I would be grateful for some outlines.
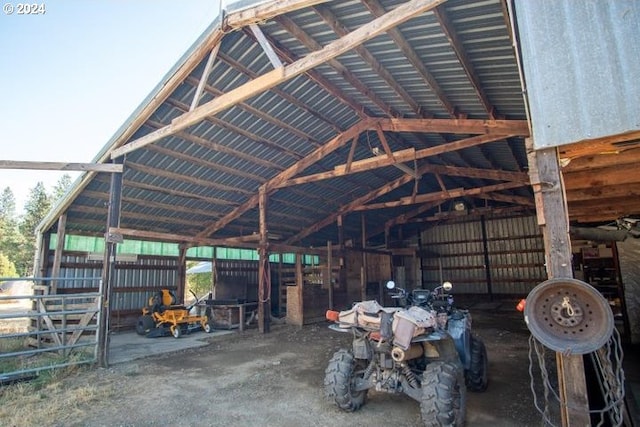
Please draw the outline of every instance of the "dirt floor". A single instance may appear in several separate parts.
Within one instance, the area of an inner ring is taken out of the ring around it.
[[[65,378],[40,391],[35,399],[23,402],[9,412],[7,407],[0,409],[0,425],[79,426],[157,426],[178,425],[201,426],[278,426],[285,427],[342,425],[357,426],[421,426],[419,404],[406,396],[370,392],[365,406],[356,413],[343,413],[324,398],[323,382],[325,365],[335,350],[350,344],[350,335],[330,331],[325,324],[312,325],[301,328],[283,324],[273,324],[269,334],[261,335],[254,326],[242,333],[213,336],[195,332],[210,344],[202,347],[115,364],[110,368],[85,370]],[[488,391],[481,393],[469,393],[467,404],[467,426],[541,426],[541,417],[534,408],[529,383],[527,352],[529,333],[520,314],[514,311],[473,311],[475,331],[484,339],[488,349],[490,380]],[[159,340],[175,340],[168,336]]]

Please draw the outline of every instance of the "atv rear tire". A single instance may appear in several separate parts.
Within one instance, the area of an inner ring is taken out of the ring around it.
[[[447,362],[433,362],[428,364],[423,375],[422,388],[421,413],[424,425],[428,427],[456,427],[464,425],[466,412],[466,389],[464,382],[463,370],[455,364]]]
[[[138,318],[136,325],[136,330],[137,334],[142,335],[146,335],[149,331],[155,327],[155,323],[151,315],[143,315]]]
[[[469,390],[475,392],[482,392],[486,390],[488,385],[488,361],[486,348],[482,340],[478,337],[472,335],[470,349],[471,355],[470,368],[466,373],[466,385]]]
[[[332,357],[325,371],[325,379],[324,381],[326,397],[334,401],[339,408],[350,413],[357,410],[364,404],[368,390],[354,391],[353,389],[356,378],[362,377],[367,364],[365,360],[355,359],[350,351],[343,349],[339,349]]]

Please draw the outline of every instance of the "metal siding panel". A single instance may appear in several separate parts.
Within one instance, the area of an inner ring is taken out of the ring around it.
[[[636,0],[620,0],[612,1],[590,0],[577,1],[569,0],[515,0],[516,12],[523,64],[532,121],[534,147],[540,148],[564,145],[574,142],[627,132],[640,129],[640,87],[637,83],[640,77],[640,2]]]

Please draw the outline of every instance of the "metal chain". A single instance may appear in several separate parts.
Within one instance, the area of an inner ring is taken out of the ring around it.
[[[600,420],[597,426],[603,426],[607,417],[611,426],[616,427],[622,426],[624,419],[624,372],[622,367],[623,353],[619,332],[614,327],[614,332],[606,344],[598,350],[589,354],[594,365],[603,401],[603,408],[590,410],[589,414],[599,414]],[[534,401],[534,405],[543,418],[544,426],[557,427],[552,418],[551,409],[559,410],[562,405],[556,388],[551,383],[546,359],[548,355],[546,349],[532,334],[529,339],[529,364],[530,386]],[[539,406],[539,392],[535,389],[542,386],[544,407]],[[536,386],[536,376],[534,372],[535,364],[539,368],[540,384]],[[535,358],[537,363],[534,363],[534,352]]]

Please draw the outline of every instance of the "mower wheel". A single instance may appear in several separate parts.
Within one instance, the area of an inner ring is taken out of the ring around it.
[[[173,325],[175,326],[171,326],[170,330],[174,338],[180,338],[182,334],[182,331],[180,325]]]
[[[155,327],[155,323],[151,315],[143,315],[138,318],[136,325],[136,330],[137,334],[142,335],[146,335],[149,331]]]
[[[214,327],[213,322],[209,321],[205,323],[204,324],[203,329],[205,332],[206,333],[210,333],[214,331]]]

